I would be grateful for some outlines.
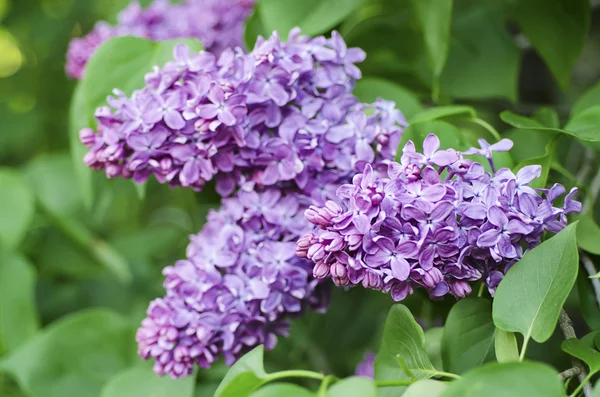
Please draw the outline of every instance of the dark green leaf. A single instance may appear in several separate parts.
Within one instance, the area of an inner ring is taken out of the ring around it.
[[[331,386],[327,392],[326,397],[377,397],[377,391],[375,385],[372,380],[362,377],[355,376],[340,381]]]
[[[578,254],[575,235],[576,223],[571,225],[556,235],[530,251],[509,270],[497,289],[493,303],[493,318],[495,325],[499,328],[509,332],[519,332],[524,335],[525,343],[531,338],[540,343],[550,338],[556,326],[560,311],[570,292],[577,276],[578,264]]]
[[[517,164],[521,163],[527,160],[534,158],[544,157],[546,153],[546,145],[553,139],[553,135],[544,131],[534,130],[511,129],[504,133],[504,137],[512,140],[514,144],[513,148],[510,150],[510,154]]]
[[[447,388],[447,384],[442,382],[430,379],[422,379],[410,385],[402,395],[402,397],[441,397],[443,393]]]
[[[28,229],[34,213],[34,198],[19,172],[5,168],[0,168],[0,246],[11,247],[16,247],[21,241]]]
[[[102,389],[100,397],[193,397],[195,381],[195,376],[189,376],[183,379],[174,380],[167,376],[159,377],[152,370],[151,366],[147,365],[143,365],[123,370],[111,378]]]
[[[590,6],[588,0],[522,0],[514,2],[513,16],[519,24],[526,37],[545,61],[562,88],[566,89],[568,85],[572,67],[582,51],[589,27],[590,21]]]
[[[502,363],[507,362],[518,361],[519,357],[518,348],[516,338],[514,333],[505,331],[497,328],[494,338],[495,342],[495,351],[496,357],[498,362]]]
[[[589,279],[587,273],[582,271],[578,273],[577,282],[577,289],[579,301],[579,306],[584,319],[591,329],[600,329],[600,307],[592,283],[597,282],[597,281]]]
[[[600,371],[600,353],[594,348],[587,345],[579,339],[574,338],[563,341],[561,345],[562,350],[571,355],[581,360],[587,364],[590,368],[590,373],[596,373]]]
[[[416,20],[420,27],[423,33],[425,47],[427,51],[429,65],[433,71],[434,81],[438,79],[441,74],[447,59],[450,40],[450,32],[452,17],[452,10],[453,0],[412,0]],[[434,82],[434,97],[438,97],[435,92],[437,83]]]
[[[576,217],[579,222],[577,228],[577,243],[581,249],[595,255],[600,255],[600,244],[598,244],[598,238],[600,235],[600,227],[595,222],[592,216],[585,214],[583,214]]]
[[[61,396],[98,397],[103,386],[113,375],[130,366],[135,356],[135,345],[134,332],[129,321],[117,314],[106,310],[95,309],[77,313],[53,323],[11,354],[0,364],[1,368],[12,374],[24,390],[35,396]]]
[[[479,366],[492,356],[495,327],[492,318],[492,305],[490,300],[479,298],[467,298],[456,303],[449,312],[444,328],[444,333],[442,341],[442,356],[445,370],[452,373],[461,374],[475,367]]]
[[[424,344],[424,333],[406,306],[397,303],[391,308],[384,327],[382,342],[375,361],[375,380],[407,379],[407,371],[419,378],[429,378],[435,370],[426,352]],[[395,387],[385,388],[386,392],[396,392],[400,389]]]
[[[284,38],[290,30],[295,27],[300,27],[303,33],[312,36],[323,33],[333,28],[344,19],[358,7],[359,7],[364,0],[305,0],[301,1],[291,0],[261,0],[257,5],[262,23],[265,28],[268,32],[278,31]]]
[[[412,124],[452,117],[470,118],[474,118],[477,116],[475,111],[472,107],[463,105],[451,105],[447,106],[443,106],[426,109],[418,113],[408,120],[410,124]]]
[[[502,10],[491,10],[478,6],[459,14],[453,24],[452,31],[452,39],[447,62],[441,77],[441,89],[442,93],[458,99],[473,99],[496,98],[507,99],[513,102],[517,101],[518,85],[518,79],[520,67],[520,51],[510,34],[506,31],[505,22],[502,17]]]
[[[22,255],[4,249],[0,251],[0,356],[7,352],[13,351],[20,346],[36,333],[39,327],[38,317],[35,305],[35,272],[33,267]]]
[[[244,35],[244,41],[245,45],[248,50],[252,50],[254,47],[258,36],[268,36],[269,32],[266,32],[261,20],[257,8],[253,13],[246,21]]]
[[[474,396],[497,397],[514,397],[518,396],[529,397],[565,397],[563,385],[557,373],[550,367],[544,364],[529,362],[521,362],[519,363],[491,363],[475,369],[464,375],[460,380],[451,383],[441,397],[459,397]]]
[[[264,347],[261,345],[246,354],[232,366],[216,391],[214,397],[228,397],[232,396],[239,397],[244,397],[248,396],[265,382],[267,375],[264,369],[263,362]]]
[[[301,387],[294,384],[286,383],[272,383],[274,384],[269,384],[263,387],[251,394],[251,397],[315,397],[315,393],[311,391]]]
[[[390,81],[375,77],[366,77],[357,81],[353,93],[361,102],[368,103],[372,103],[378,98],[395,102],[397,108],[401,110],[404,116],[409,119],[422,110],[422,106],[417,98],[413,93],[402,87]]]

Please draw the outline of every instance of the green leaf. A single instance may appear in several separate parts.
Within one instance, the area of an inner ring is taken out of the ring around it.
[[[579,272],[577,279],[577,289],[579,301],[579,305],[583,317],[585,321],[591,329],[600,329],[600,308],[592,283],[596,282],[589,279],[586,272]]]
[[[573,117],[585,110],[593,106],[600,104],[600,82],[598,82],[588,89],[577,101],[573,106],[571,113],[571,117]]]
[[[514,333],[505,331],[497,328],[495,334],[494,341],[495,339],[495,351],[496,357],[498,362],[503,363],[508,362],[519,361],[519,356],[517,343],[516,338]]]
[[[35,304],[35,271],[32,265],[20,254],[1,249],[0,254],[0,356],[7,352],[13,351],[20,346],[35,334],[39,327],[39,322]]]
[[[596,373],[600,371],[600,353],[594,348],[587,345],[579,339],[574,338],[563,341],[561,345],[562,350],[571,355],[581,360],[587,364],[590,368],[590,373]]]
[[[256,7],[252,14],[246,21],[244,35],[244,41],[245,45],[248,50],[252,50],[254,47],[258,36],[268,36],[269,32],[266,32],[259,15],[257,8]]]
[[[560,128],[560,123],[558,113],[553,108],[549,107],[541,107],[534,113],[533,118],[537,121],[544,126],[551,128]]]
[[[422,111],[422,106],[417,97],[410,91],[390,81],[375,77],[366,77],[357,81],[353,93],[361,102],[368,103],[373,103],[376,99],[381,98],[385,100],[394,101],[397,108],[401,110],[404,116],[409,119],[418,113]]]
[[[267,374],[264,369],[263,363],[264,347],[261,345],[246,354],[232,366],[216,391],[214,397],[231,397],[229,396],[243,397],[250,396],[252,392],[266,382]]]
[[[291,383],[272,383],[274,384],[269,384],[263,387],[251,394],[251,397],[315,397],[315,393],[311,391]]]
[[[555,136],[546,146],[546,152],[544,156],[538,157],[528,159],[522,162],[515,167],[515,172],[526,166],[533,165],[539,165],[542,167],[540,176],[532,181],[529,186],[533,188],[544,188],[548,182],[549,173],[553,160],[558,142],[559,137]]]
[[[550,367],[544,364],[529,362],[520,362],[518,363],[491,363],[475,369],[464,375],[460,380],[451,383],[441,397],[459,397],[474,396],[497,397],[514,397],[518,396],[529,397],[565,397],[564,387],[557,373]]]
[[[556,235],[530,251],[509,270],[504,278],[500,283],[495,294],[493,304],[493,318],[495,325],[499,328],[509,332],[519,332],[524,335],[524,351],[530,337],[540,343],[549,339],[555,329],[561,308],[570,292],[577,276],[578,264],[578,253],[576,243],[576,223],[569,226]]]
[[[412,0],[416,21],[420,26],[423,33],[425,47],[427,51],[429,65],[433,71],[434,81],[434,99],[438,98],[438,80],[445,65],[448,54],[450,39],[450,31],[452,19],[452,12],[453,0]]]
[[[442,339],[444,331],[444,327],[434,327],[426,330],[424,334],[425,342],[424,340],[425,348],[426,352],[432,363],[432,364],[436,369],[441,370],[444,368],[442,358]]]
[[[91,208],[93,201],[92,171],[83,161],[84,156],[88,151],[86,147],[82,144],[79,138],[79,132],[83,129],[94,125],[94,121],[90,117],[87,103],[85,99],[81,81],[77,82],[72,98],[69,113],[69,142],[72,161],[76,179],[83,202],[87,209]]]
[[[19,172],[5,168],[0,168],[0,246],[11,247],[15,247],[20,243],[28,229],[34,213],[34,198]]]
[[[600,255],[600,244],[598,244],[598,236],[600,236],[600,226],[597,225],[592,216],[585,214],[576,216],[576,218],[579,222],[577,228],[577,243],[579,247],[585,251],[595,255]]]
[[[492,358],[495,327],[492,318],[492,305],[490,300],[479,298],[467,298],[453,305],[446,320],[442,342],[442,356],[445,370],[452,373],[461,374],[484,363],[487,359]]]
[[[569,135],[583,141],[592,142],[600,142],[600,129],[597,128],[598,123],[600,123],[600,105],[589,108],[574,116],[564,128],[565,129],[552,128],[545,126],[537,120],[507,111],[501,112],[500,117],[506,123],[514,127],[522,129],[528,129],[547,132],[554,134],[561,133]]]
[[[463,105],[450,105],[448,106],[443,106],[430,108],[417,113],[416,115],[409,119],[409,123],[412,124],[452,117],[470,118],[474,118],[477,116],[476,112],[472,107]]]
[[[392,305],[385,323],[381,345],[375,360],[375,380],[407,379],[407,371],[418,378],[429,378],[436,371],[427,355],[424,344],[424,334],[422,329],[418,324],[407,307],[400,304]],[[386,392],[394,393],[403,388],[392,387],[386,388]]]
[[[592,395],[591,397],[600,397],[600,382],[598,382],[595,386],[593,390]]]
[[[303,34],[312,36],[326,32],[333,28],[360,6],[363,0],[305,0],[301,1],[291,0],[261,0],[257,5],[262,23],[267,32],[278,31],[284,38],[290,30],[295,27],[300,27]]]
[[[377,397],[377,390],[372,380],[362,377],[354,376],[337,382],[328,389],[326,396],[329,397]]]
[[[135,356],[135,347],[134,330],[128,320],[113,312],[101,309],[95,309],[77,313],[61,319],[47,327],[1,362],[1,368],[12,374],[23,390],[35,396],[61,396],[98,397],[103,386],[113,375],[130,366]]]
[[[195,376],[189,376],[183,379],[174,380],[166,376],[161,377],[156,375],[152,370],[151,366],[147,365],[143,365],[123,370],[111,378],[103,388],[100,397],[193,397],[195,381]]]
[[[452,27],[452,38],[448,58],[440,80],[441,89],[442,93],[458,99],[480,99],[495,98],[506,99],[516,103],[518,92],[518,80],[521,62],[520,50],[506,29],[502,9],[495,10],[482,7],[478,5],[457,15]],[[460,2],[456,2],[457,8]]]
[[[563,89],[567,89],[572,68],[582,51],[590,23],[590,8],[588,0],[522,0],[514,2],[514,9],[513,16],[520,26],[522,31],[532,45],[545,61],[552,73]]]
[[[82,198],[77,190],[73,189],[73,182],[75,175],[72,162],[67,153],[54,153],[50,154],[44,154],[33,159],[26,167],[23,172],[25,179],[38,201],[45,207],[53,212],[62,216],[71,215],[79,210],[82,204]]]
[[[441,397],[443,393],[448,387],[446,383],[430,379],[423,379],[414,383],[408,387],[402,395],[402,397]]]

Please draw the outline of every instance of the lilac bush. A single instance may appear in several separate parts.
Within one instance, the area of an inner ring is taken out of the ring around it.
[[[400,163],[391,163],[386,176],[378,176],[369,163],[349,184],[341,185],[337,192],[337,200],[330,200],[323,206],[311,206],[304,215],[315,227],[314,232],[304,235],[297,243],[297,255],[314,261],[313,275],[319,280],[330,276],[337,286],[361,286],[389,293],[395,301],[401,301],[416,288],[425,288],[433,299],[449,294],[461,299],[471,293],[470,281],[482,280],[492,295],[508,269],[530,249],[540,244],[545,231],[557,233],[566,226],[566,214],[581,211],[581,204],[572,198],[578,189],[574,188],[566,196],[562,207],[554,203],[566,190],[557,183],[550,189],[532,189],[529,182],[540,176],[541,167],[534,165],[522,167],[516,174],[505,168],[494,172],[492,152],[509,150],[513,143],[505,139],[492,146],[480,139],[481,148],[461,153],[453,149],[441,150],[438,137],[431,133],[424,140],[422,153],[416,151],[412,141],[408,141],[402,151]],[[467,154],[480,154],[488,157],[493,173],[486,172],[482,164],[467,158]]]
[[[177,4],[171,4],[171,0],[155,0],[145,9],[135,0],[119,14],[117,24],[113,26],[105,22],[98,22],[91,33],[81,38],[76,38],[71,41],[68,49],[66,71],[69,76],[75,79],[82,79],[87,62],[102,43],[114,37],[131,36],[146,38],[157,41],[181,38],[197,38],[207,50],[217,55],[227,48],[243,45],[242,41],[245,21],[254,6],[255,0],[186,0]]]

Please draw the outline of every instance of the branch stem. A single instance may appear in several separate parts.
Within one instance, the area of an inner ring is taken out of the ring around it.
[[[584,397],[591,397],[592,393],[589,381],[592,375],[588,373],[584,363],[580,360],[574,357],[573,356],[572,360],[573,366],[580,369],[579,375],[577,374],[580,384],[571,396],[575,396],[583,389]],[[564,309],[561,309],[558,322],[560,328],[565,340],[577,338],[572,321]]]

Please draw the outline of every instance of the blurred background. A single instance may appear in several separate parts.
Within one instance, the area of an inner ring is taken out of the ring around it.
[[[121,368],[137,363],[133,333],[152,298],[163,295],[161,269],[184,256],[189,234],[199,231],[209,208],[217,205],[216,197],[183,189],[174,190],[150,181],[144,200],[140,199],[132,183],[121,179],[107,181],[103,174],[94,174],[94,196],[91,206],[86,206],[78,188],[69,147],[69,107],[75,83],[67,78],[64,71],[66,49],[71,38],[88,33],[98,19],[115,23],[117,12],[128,4],[128,0],[0,0],[0,243],[0,309],[19,304],[19,318],[30,317],[33,325],[23,332],[0,340],[0,356],[25,343],[38,329],[77,311],[105,307],[124,316],[132,324],[124,346],[127,353],[119,364],[104,362],[89,370],[97,376],[108,378]],[[529,115],[543,106],[553,106],[562,121],[568,118],[573,104],[600,77],[600,7],[592,6],[590,31],[567,86],[561,88],[548,67],[507,15],[500,1],[456,0],[448,62],[441,79],[440,104],[459,103],[472,104],[483,118],[517,141],[514,156],[515,163],[544,152],[545,140],[532,144],[537,138],[531,131],[527,141],[519,142],[519,132],[511,130],[497,118],[500,111],[507,109]],[[357,290],[347,292],[337,289],[328,316],[312,313],[293,323],[290,339],[281,339],[277,349],[266,356],[270,366],[285,368],[310,368],[347,376],[368,350],[375,351],[391,299],[376,292]],[[365,77],[392,80],[395,85],[382,84],[381,96],[398,96],[413,111],[431,104],[431,79],[424,64],[424,40],[402,0],[366,0],[337,27],[350,46],[361,46],[369,55],[362,67]],[[417,292],[407,303],[431,335],[430,347],[435,350],[436,330],[452,301],[432,302]],[[575,174],[586,161],[592,169],[598,169],[593,156],[585,157],[586,150],[571,141],[561,149],[567,159],[562,163]],[[209,396],[227,369],[221,364],[200,374],[196,396]],[[7,376],[0,377],[0,396],[20,396],[24,392]],[[1,210],[15,201],[23,203],[22,215]],[[28,218],[23,229],[15,230],[14,215]],[[260,30],[256,16],[252,16],[248,37]],[[83,382],[80,396],[98,396]],[[32,291],[35,301],[31,303],[16,290]],[[560,368],[562,360],[569,361],[561,355],[550,360]],[[572,181],[556,175],[554,179],[572,187]],[[77,368],[62,368],[66,380]],[[532,356],[551,349],[531,348]],[[588,327],[581,319],[576,319],[580,328]],[[575,294],[569,304],[579,305]]]

